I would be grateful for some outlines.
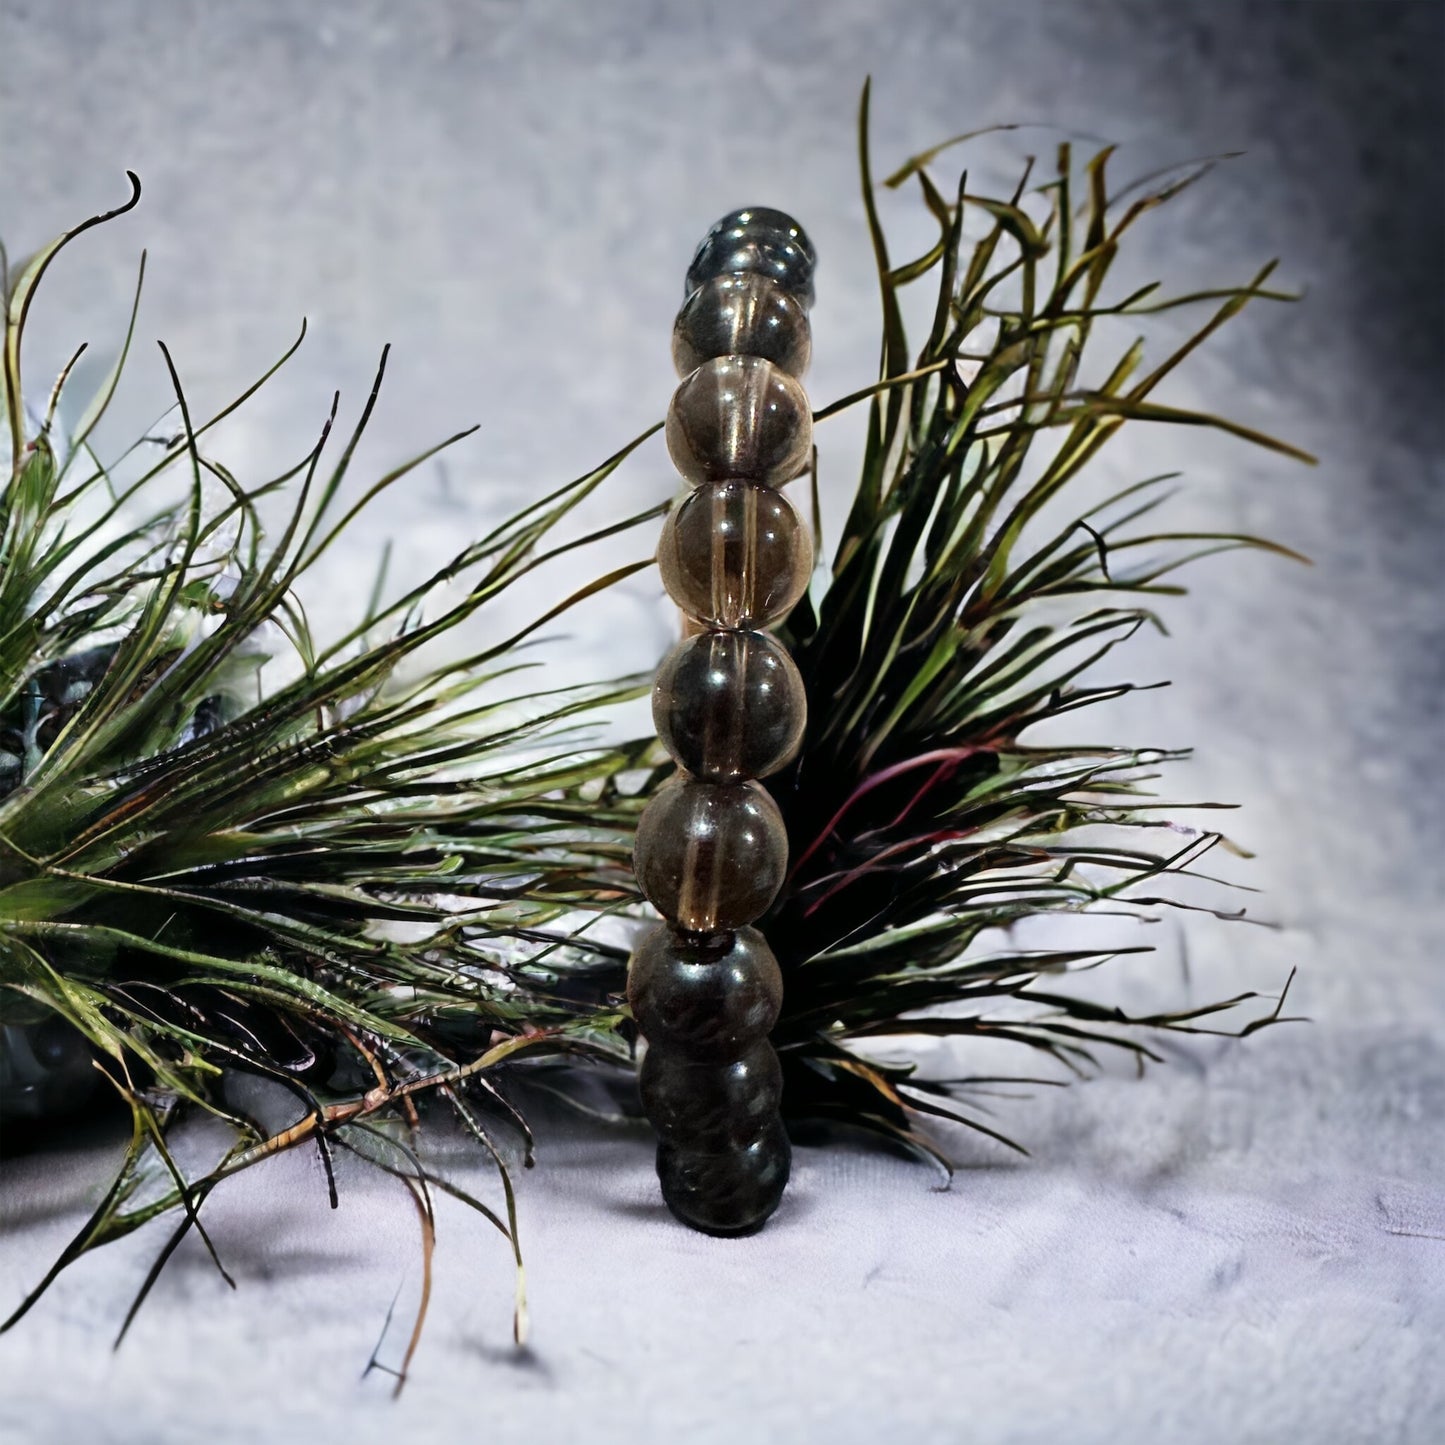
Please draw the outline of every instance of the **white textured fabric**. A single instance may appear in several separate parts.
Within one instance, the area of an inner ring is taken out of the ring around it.
[[[876,362],[877,319],[850,132],[858,87],[871,70],[879,170],[950,134],[994,121],[1043,121],[1120,143],[1119,176],[1205,152],[1251,152],[1141,226],[1130,276],[1191,287],[1242,280],[1275,253],[1304,306],[1251,310],[1173,382],[1167,400],[1224,411],[1318,452],[1315,473],[1211,435],[1130,429],[1104,479],[1185,466],[1178,525],[1267,533],[1316,557],[1313,571],[1248,554],[1203,564],[1193,600],[1165,607],[1173,637],[1139,641],[1109,674],[1176,680],[1089,721],[1095,734],[1200,750],[1170,787],[1175,796],[1239,800],[1228,830],[1259,857],[1221,863],[1273,932],[1189,915],[1154,927],[1155,960],[1097,978],[1133,1006],[1171,1006],[1298,978],[1290,1002],[1312,1018],[1241,1042],[1171,1044],[1167,1068],[999,1104],[999,1122],[1033,1149],[1024,1161],[969,1135],[949,1139],[964,1167],[947,1193],[925,1169],[854,1144],[800,1149],[786,1205],[760,1238],[720,1244],[673,1226],[657,1203],[646,1136],[548,1116],[520,1197],[534,1331],[529,1353],[510,1349],[510,1263],[501,1237],[444,1201],[432,1316],[405,1395],[393,1406],[384,1376],[357,1381],[399,1290],[383,1359],[399,1358],[417,1285],[417,1217],[400,1187],[349,1168],[332,1216],[314,1156],[286,1157],[233,1183],[208,1206],[212,1233],[242,1288],[233,1297],[190,1241],[175,1257],[118,1355],[108,1343],[161,1238],[153,1230],[78,1265],[0,1346],[0,1437],[10,1442],[723,1441],[1433,1442],[1445,1437],[1445,991],[1440,972],[1441,483],[1437,261],[1418,262],[1439,229],[1438,103],[1416,91],[1438,7],[865,4],[728,7],[169,3],[0,0],[0,226],[14,256],[124,193],[123,166],[143,174],[143,208],[63,261],[27,358],[38,376],[88,336],[103,368],[139,246],[152,249],[140,339],[167,338],[199,411],[228,397],[281,350],[304,312],[312,332],[298,359],[226,431],[219,454],[251,478],[304,452],[337,384],[355,415],[382,341],[397,343],[362,476],[475,419],[482,433],[384,504],[308,594],[321,625],[363,594],[382,539],[394,538],[393,577],[413,576],[518,502],[585,469],[660,415],[672,385],[666,340],[691,244],[717,213],[751,200],[786,207],[806,223],[821,251],[812,396],[821,403],[866,383]],[[106,1156],[99,1144],[0,1163],[0,1304],[19,1299],[93,1203]],[[650,666],[673,625],[646,573],[578,618],[550,663],[559,677]],[[166,403],[164,370],[140,344],[107,441],[122,444]],[[1052,156],[1053,131],[997,136],[965,154],[982,189],[1004,183],[1026,151]],[[596,500],[616,512],[672,490],[665,454],[654,442]],[[822,475],[834,525],[859,452],[857,418],[821,430]],[[902,256],[928,235],[916,201],[888,201]]]

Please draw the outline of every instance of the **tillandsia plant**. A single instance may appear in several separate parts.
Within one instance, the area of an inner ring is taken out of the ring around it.
[[[6,1026],[3,1100],[11,1127],[49,1093],[100,1077],[126,1104],[134,1127],[121,1165],[89,1220],[8,1322],[19,1320],[65,1265],[161,1215],[178,1223],[130,1314],[182,1237],[193,1228],[221,1267],[199,1212],[220,1182],[287,1147],[319,1149],[335,1201],[332,1149],[354,1151],[408,1183],[421,1209],[429,1258],[434,1187],[466,1198],[508,1237],[518,1264],[517,1334],[525,1327],[512,1185],[492,1134],[498,1118],[531,1136],[495,1084],[499,1064],[514,1056],[622,1050],[606,1009],[570,998],[593,969],[616,961],[578,925],[579,911],[612,905],[635,806],[613,783],[638,750],[594,745],[585,729],[595,710],[638,690],[628,684],[547,692],[534,685],[520,646],[538,627],[645,562],[599,577],[522,630],[446,660],[431,645],[459,631],[473,645],[485,638],[488,605],[532,569],[664,510],[559,541],[551,534],[633,448],[508,519],[420,584],[387,601],[380,581],[360,618],[337,639],[314,639],[294,593],[299,578],[343,538],[362,507],[442,449],[426,450],[342,504],[342,486],[376,400],[386,356],[356,427],[328,465],[336,403],[315,442],[285,475],[247,486],[203,450],[207,433],[257,390],[294,351],[215,417],[194,419],[165,347],[175,398],[174,437],[101,465],[89,440],[111,400],[134,333],[139,281],[122,357],[63,443],[55,423],[72,366],[66,367],[41,418],[26,412],[22,348],[32,300],[51,260],[74,236],[135,206],[140,183],[124,207],[87,221],[5,276],[4,392],[12,462],[0,508],[0,1020]],[[452,1113],[501,1170],[506,1217],[435,1176],[409,1142],[427,1106]],[[221,1119],[233,1140],[208,1172],[185,1175],[167,1140],[190,1113]],[[289,503],[274,541],[264,537],[258,507],[274,494]],[[179,472],[186,496],[150,511],[146,505]],[[245,1079],[268,1081],[290,1107],[237,1088]]]
[[[966,173],[947,192],[932,178],[932,163],[967,135],[915,157],[885,180],[887,188],[917,183],[939,237],[920,257],[895,264],[875,205],[865,89],[860,118],[861,189],[881,287],[883,341],[860,480],[822,595],[805,596],[779,629],[807,684],[809,725],[796,763],[767,782],[787,822],[791,871],[762,929],[784,972],[784,1006],[774,1037],[785,1064],[785,1112],[861,1124],[948,1163],[918,1124],[920,1115],[942,1115],[1019,1148],[969,1105],[1001,1080],[922,1081],[911,1064],[881,1064],[866,1052],[880,1041],[936,1036],[1010,1041],[1076,1075],[1093,1069],[1103,1048],[1154,1061],[1151,1031],[1216,1032],[1207,1020],[1261,996],[1252,992],[1198,1008],[1135,1017],[1057,986],[1057,979],[1127,951],[1011,946],[1010,930],[1028,917],[1106,909],[1138,914],[1169,905],[1168,878],[1186,875],[1224,835],[1194,831],[1182,849],[1150,847],[1150,837],[1178,837],[1149,784],[1180,751],[1031,741],[1040,725],[1134,690],[1131,683],[1097,683],[1095,666],[1154,618],[1151,599],[1184,591],[1171,574],[1196,557],[1239,547],[1299,555],[1259,537],[1160,530],[1152,523],[1172,476],[1143,477],[1102,502],[1070,515],[1070,486],[1128,421],[1211,427],[1306,462],[1308,454],[1236,423],[1153,401],[1156,387],[1251,299],[1292,299],[1266,287],[1274,262],[1245,284],[1164,298],[1156,284],[1110,298],[1108,276],[1135,222],[1208,172],[1209,163],[1110,195],[1105,149],[1078,171],[1069,145],[1059,146],[1054,175],[1033,186],[1031,161],[1011,195],[996,198],[971,191]],[[1142,337],[1101,366],[1098,322],[1212,304],[1209,320],[1160,361],[1146,368]],[[903,291],[933,281],[930,331],[915,354],[904,335]],[[1283,991],[1270,1010],[1224,1031],[1247,1033],[1280,1016]],[[856,397],[817,412],[820,421]]]
[[[404,1181],[418,1200],[429,1271],[434,1189],[457,1193],[493,1221],[518,1254],[518,1332],[522,1331],[521,1254],[498,1121],[530,1136],[502,1086],[511,1067],[630,1063],[636,1030],[624,1003],[626,950],[590,927],[604,914],[642,919],[629,859],[638,813],[674,770],[654,738],[598,746],[584,725],[644,686],[628,680],[550,696],[529,691],[517,647],[548,618],[454,662],[424,661],[429,643],[485,627],[487,603],[548,557],[661,515],[661,507],[567,542],[550,535],[648,434],[499,527],[394,602],[377,593],[341,639],[314,641],[292,596],[298,577],[347,536],[357,508],[435,453],[427,451],[342,506],[339,493],[376,393],[335,461],[322,468],[332,423],[285,476],[246,485],[205,452],[206,434],[257,388],[211,419],[193,420],[174,370],[178,428],[131,480],[96,460],[88,440],[115,390],[118,365],[62,446],[53,423],[70,368],[33,422],[22,401],[21,345],[34,289],[59,249],[97,216],[5,277],[4,388],[13,461],[0,513],[0,1006],[23,1073],[24,1040],[59,1026],[129,1110],[133,1131],[119,1170],[71,1244],[10,1319],[23,1316],[59,1271],[90,1250],[167,1215],[173,1230],[130,1313],[182,1239],[223,1180],[291,1146],[352,1150]],[[1165,298],[1155,285],[1111,298],[1109,272],[1137,221],[1209,169],[1110,193],[1105,150],[1080,167],[1062,145],[1053,176],[996,198],[933,180],[942,146],[910,161],[883,184],[918,184],[939,236],[917,259],[893,261],[875,203],[865,93],[859,126],[863,200],[880,279],[883,325],[880,377],[814,416],[869,405],[862,473],[830,568],[776,628],[806,683],[809,722],[795,761],[765,780],[788,828],[789,874],[760,927],[784,974],[784,1007],[772,1039],[783,1061],[785,1118],[857,1124],[947,1163],[920,1120],[938,1114],[1019,1147],[982,1116],[993,1076],[934,1081],[874,1050],[934,1035],[998,1041],[1081,1074],[1108,1048],[1150,1061],[1156,1031],[1248,1033],[1280,1017],[1256,992],[1177,1012],[1134,1016],[1063,987],[1063,977],[1114,956],[1091,948],[1023,949],[1011,931],[1029,917],[1159,909],[1222,835],[1195,832],[1182,850],[1155,845],[1170,811],[1150,785],[1178,751],[1035,741],[1040,726],[1133,689],[1095,680],[1095,666],[1144,625],[1186,561],[1230,547],[1289,551],[1259,538],[1159,530],[1167,477],[1142,478],[1101,503],[1070,509],[1079,477],[1126,422],[1212,427],[1305,461],[1304,453],[1232,422],[1154,401],[1158,385],[1252,299],[1281,299],[1265,269],[1247,284]],[[496,1213],[428,1164],[421,1121],[449,1113],[498,1167],[505,1206]],[[1098,323],[1204,304],[1215,309],[1193,336],[1147,368],[1142,340],[1102,363]],[[223,1120],[233,1140],[210,1170],[186,1174],[167,1142],[180,1121],[200,1113]],[[932,325],[915,353],[903,329],[907,289],[933,285]],[[187,480],[187,498],[131,521],[165,474]],[[290,493],[291,508],[270,543],[257,506]],[[636,569],[626,567],[581,589],[548,617]],[[254,1104],[256,1078],[290,1102]]]

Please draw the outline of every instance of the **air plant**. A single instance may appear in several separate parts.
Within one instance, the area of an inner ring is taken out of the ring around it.
[[[518,1334],[523,1328],[520,1260],[510,1180],[492,1136],[498,1117],[527,1131],[492,1079],[500,1061],[520,1055],[620,1049],[609,1014],[556,988],[562,963],[574,988],[600,956],[574,921],[579,909],[616,897],[605,877],[626,859],[632,804],[612,783],[636,750],[592,745],[587,722],[635,686],[536,691],[521,644],[551,619],[643,563],[585,585],[529,626],[456,659],[439,660],[427,647],[467,623],[468,638],[485,636],[488,605],[533,569],[643,518],[557,542],[551,535],[637,443],[498,526],[426,580],[388,601],[379,591],[344,636],[318,643],[293,599],[296,581],[346,535],[360,508],[440,451],[433,447],[380,478],[343,510],[340,490],[380,389],[385,355],[359,422],[328,467],[336,404],[315,442],[286,474],[248,487],[202,450],[207,433],[270,378],[295,349],[217,416],[195,420],[167,352],[179,423],[175,439],[123,486],[88,443],[112,396],[136,322],[134,306],[123,355],[61,454],[52,433],[66,370],[37,429],[26,421],[21,354],[30,301],[51,260],[75,236],[136,204],[139,182],[126,206],[69,231],[6,283],[4,374],[13,463],[0,506],[0,720],[7,748],[0,806],[0,1015],[17,1050],[26,1026],[66,1024],[132,1116],[131,1144],[95,1212],[9,1322],[22,1316],[62,1267],[168,1212],[179,1220],[131,1314],[182,1237],[193,1228],[216,1258],[199,1211],[219,1183],[284,1148],[313,1144],[330,1171],[334,1147],[359,1152],[412,1187],[430,1237],[432,1188],[462,1195],[507,1235],[518,1262]],[[506,1219],[431,1173],[408,1142],[424,1101],[451,1111],[503,1173]],[[224,1122],[232,1142],[208,1173],[186,1177],[167,1142],[178,1119],[199,1112]],[[247,1076],[268,1081],[294,1100],[280,1124],[264,1125],[232,1083]],[[263,535],[257,504],[289,490],[290,507],[274,542]],[[136,516],[167,473],[185,478],[185,499]],[[259,660],[291,675],[261,686]]]
[[[1082,511],[1070,510],[1071,484],[1128,421],[1210,427],[1303,461],[1305,452],[1227,420],[1154,401],[1157,386],[1252,299],[1292,299],[1266,287],[1274,262],[1246,284],[1165,297],[1156,283],[1114,299],[1105,293],[1110,271],[1135,222],[1209,172],[1210,164],[1110,195],[1105,149],[1078,171],[1069,144],[1059,145],[1053,177],[1032,187],[1032,160],[1009,197],[977,195],[965,174],[945,193],[930,168],[965,135],[911,159],[883,182],[889,189],[916,182],[939,234],[923,255],[895,265],[879,218],[868,148],[868,91],[859,118],[863,201],[881,288],[882,350],[860,479],[824,591],[802,599],[781,629],[807,684],[810,724],[795,766],[767,781],[788,823],[792,872],[763,929],[785,973],[784,1011],[774,1036],[785,1063],[787,1112],[862,1125],[949,1164],[918,1118],[940,1115],[1019,1148],[968,1104],[1003,1080],[922,1081],[912,1062],[881,1064],[868,1050],[925,1036],[1008,1041],[1076,1076],[1096,1069],[1102,1049],[1157,1061],[1150,1032],[1215,1032],[1211,1020],[1260,996],[1252,992],[1199,1007],[1135,1017],[1059,986],[1063,978],[1133,949],[1021,948],[1010,937],[1019,923],[1036,916],[1188,906],[1167,894],[1225,835],[1194,832],[1183,848],[1152,846],[1171,810],[1148,786],[1183,751],[1031,740],[1042,724],[1135,690],[1134,683],[1098,681],[1098,665],[1144,626],[1158,623],[1151,600],[1185,591],[1172,574],[1194,559],[1229,549],[1258,548],[1304,561],[1289,549],[1255,536],[1161,531],[1153,521],[1176,474],[1143,478]],[[1209,320],[1160,361],[1146,369],[1142,337],[1101,368],[1098,322],[1209,304]],[[931,279],[935,286],[930,333],[913,354],[903,325],[903,290]],[[1223,1031],[1247,1033],[1279,1018],[1284,993],[1265,1014]]]
[[[347,535],[359,507],[440,450],[399,466],[343,511],[339,491],[376,397],[325,472],[332,421],[287,474],[248,487],[204,452],[202,439],[277,368],[215,417],[195,422],[174,369],[178,437],[122,489],[88,446],[119,365],[59,455],[49,410],[38,428],[27,424],[19,354],[31,297],[51,258],[102,215],[66,234],[6,285],[4,384],[14,460],[0,513],[0,1016],[11,1026],[63,1019],[131,1113],[132,1138],[110,1188],[12,1323],[70,1262],[160,1216],[173,1230],[131,1313],[186,1233],[219,1183],[287,1147],[352,1150],[404,1181],[418,1200],[429,1261],[433,1189],[462,1196],[501,1230],[521,1261],[499,1121],[531,1138],[502,1081],[511,1065],[630,1067],[634,1029],[622,1002],[626,949],[593,933],[598,917],[642,915],[628,863],[634,819],[671,770],[654,739],[598,745],[586,725],[643,687],[633,678],[538,697],[528,691],[518,646],[548,620],[645,563],[602,576],[527,628],[453,662],[425,662],[425,648],[465,622],[484,631],[488,603],[545,559],[657,516],[661,507],[563,543],[552,532],[649,434],[503,524],[394,601],[376,594],[343,638],[319,645],[291,600],[297,578]],[[1068,976],[1114,956],[1090,947],[1022,948],[1012,934],[1026,918],[1159,909],[1223,835],[1198,833],[1181,849],[1154,844],[1170,807],[1149,786],[1179,751],[1034,740],[1041,725],[1134,690],[1129,682],[1098,682],[1097,665],[1146,624],[1186,562],[1231,547],[1292,552],[1257,537],[1160,530],[1168,477],[1145,477],[1085,510],[1068,508],[1079,476],[1126,422],[1212,427],[1304,461],[1297,449],[1226,420],[1155,401],[1157,386],[1252,299],[1284,299],[1265,268],[1246,284],[1162,298],[1156,285],[1111,299],[1108,274],[1135,223],[1210,168],[1110,195],[1105,150],[1079,168],[1063,144],[1050,180],[995,198],[933,180],[944,145],[911,160],[883,184],[918,184],[939,236],[917,259],[894,263],[875,203],[864,94],[859,138],[864,207],[879,273],[883,326],[879,379],[816,415],[867,402],[869,427],[860,478],[831,567],[779,628],[806,681],[810,723],[797,761],[767,782],[789,825],[791,874],[762,928],[785,973],[785,1008],[777,1030],[788,1118],[856,1124],[944,1161],[919,1118],[940,1115],[1019,1147],[981,1115],[977,1097],[998,1079],[923,1080],[910,1062],[880,1062],[876,1046],[938,1036],[1001,1041],[1077,1075],[1111,1048],[1147,1062],[1154,1032],[1251,1032],[1281,1016],[1259,993],[1138,1017],[1066,987]],[[498,1166],[507,1209],[495,1213],[429,1164],[418,1123],[446,1110]],[[1096,324],[1201,304],[1214,310],[1197,332],[1148,368],[1140,340],[1101,368]],[[166,1141],[179,1119],[200,1112],[223,1120],[233,1141],[208,1173],[185,1175]],[[279,1123],[263,1124],[231,1081],[257,1076],[295,1101]],[[902,323],[906,288],[935,286],[929,334],[914,353]],[[158,476],[182,473],[189,496],[140,521],[127,520]],[[274,543],[263,537],[257,502],[290,489],[291,509]],[[290,680],[256,689],[257,650],[286,652]],[[460,578],[462,601],[438,600]]]

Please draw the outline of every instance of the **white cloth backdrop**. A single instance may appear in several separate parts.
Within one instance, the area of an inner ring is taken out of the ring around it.
[[[1313,571],[1250,555],[1203,564],[1192,600],[1167,609],[1173,637],[1140,642],[1111,674],[1175,680],[1090,725],[1141,743],[1198,746],[1173,793],[1240,801],[1228,830],[1259,857],[1226,866],[1272,931],[1190,917],[1154,928],[1155,960],[1097,984],[1163,1007],[1297,978],[1290,1003],[1313,1022],[1170,1051],[1168,1067],[999,1105],[1029,1160],[967,1135],[949,1140],[964,1168],[946,1193],[926,1169],[858,1145],[799,1149],[787,1204],[760,1238],[716,1243],[673,1225],[657,1203],[646,1135],[542,1117],[538,1165],[520,1187],[534,1342],[520,1357],[509,1346],[510,1272],[503,1240],[460,1209],[443,1205],[436,1300],[409,1387],[393,1405],[383,1376],[358,1379],[399,1290],[386,1359],[399,1356],[417,1283],[416,1215],[401,1188],[349,1169],[333,1216],[313,1156],[283,1158],[217,1194],[210,1227],[241,1286],[232,1296],[190,1244],[176,1256],[118,1355],[108,1342],[160,1239],[151,1232],[79,1265],[0,1347],[0,1436],[14,1442],[429,1440],[1424,1442],[1445,1438],[1445,996],[1435,944],[1441,933],[1439,285],[1438,109],[1420,60],[1440,31],[1436,6],[1036,4],[627,5],[168,3],[0,0],[0,223],[13,256],[124,194],[123,166],[146,182],[141,211],[76,248],[37,314],[36,374],[88,337],[104,366],[139,247],[150,246],[150,292],[111,442],[148,423],[167,395],[150,337],[169,341],[198,409],[231,395],[311,318],[303,352],[222,439],[221,455],[252,479],[305,450],[336,384],[354,416],[382,342],[394,342],[389,382],[363,459],[374,471],[474,419],[482,432],[381,507],[308,595],[319,626],[359,602],[383,538],[394,539],[393,577],[412,576],[520,500],[588,467],[660,415],[672,387],[666,340],[690,246],[717,213],[754,199],[794,211],[821,253],[812,394],[819,404],[867,382],[876,360],[876,308],[857,196],[852,127],[858,87],[873,72],[879,165],[994,120],[1042,122],[1119,146],[1120,177],[1207,152],[1248,151],[1141,229],[1132,269],[1192,287],[1241,280],[1276,253],[1303,306],[1252,309],[1182,375],[1171,398],[1233,414],[1318,452],[1314,472],[1215,437],[1146,432],[1121,442],[1109,478],[1184,466],[1181,522],[1272,535],[1315,556]],[[111,1147],[99,1142],[0,1162],[0,1280],[8,1309],[85,1215]],[[674,623],[647,573],[579,618],[550,654],[558,678],[651,666]],[[982,186],[1001,183],[1030,149],[1049,162],[1057,133],[1025,129],[965,153]],[[840,418],[819,434],[833,527],[857,459],[858,422]],[[658,443],[617,477],[599,508],[664,498],[674,483]],[[900,235],[921,240],[927,223],[911,197],[889,204]]]

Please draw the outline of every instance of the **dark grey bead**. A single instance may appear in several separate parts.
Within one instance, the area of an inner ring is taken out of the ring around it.
[[[663,786],[650,800],[637,823],[634,848],[634,872],[641,891],[663,916],[692,932],[705,933],[738,928],[763,916],[782,885],[787,863],[787,829],[772,797],[758,783],[714,784],[682,775]]]
[[[744,631],[712,631],[689,637],[672,649],[659,666],[653,690],[653,716],[659,739],[682,767],[695,776],[713,782],[728,783],[769,776],[792,759],[801,741],[806,720],[806,700],[802,678],[787,651],[765,633]]]
[[[660,1139],[683,1149],[718,1151],[745,1147],[757,1139],[778,1112],[782,1091],[782,1069],[775,1049],[763,1040],[729,1063],[701,1062],[665,1039],[650,1042],[640,1071],[639,1084],[644,1109]]]
[[[747,479],[778,486],[798,475],[809,462],[812,444],[812,411],[805,392],[797,380],[765,358],[745,356],[721,356],[705,362],[690,374],[675,391],[666,418],[666,442],[675,467],[693,485],[722,480]]]
[[[745,1149],[714,1153],[680,1149],[663,1141],[657,1151],[657,1171],[664,1199],[678,1220],[701,1232],[722,1236],[739,1236],[754,1232],[763,1225],[781,1200],[790,1173],[791,1153],[786,1132],[780,1120],[775,1120],[755,1142]]]
[[[698,247],[686,277],[686,295],[717,275],[742,272],[769,276],[795,296],[806,309],[814,300],[813,280],[817,254],[802,227],[786,213],[765,207],[748,207],[729,213],[713,225]]]
[[[738,354],[763,357],[798,379],[807,372],[811,357],[811,333],[806,312],[798,300],[769,277],[756,274],[722,274],[711,279],[688,296],[675,322],[671,349],[678,374],[685,377],[704,362],[718,356]]]
[[[7,1025],[0,1027],[0,1118],[16,1121],[38,1121],[71,1113],[85,1106],[93,1097],[101,1076],[93,1066],[90,1048],[82,1034],[63,1018],[54,1016],[29,1026]]]
[[[695,1059],[725,1062],[739,1057],[770,1034],[782,1004],[782,973],[761,932],[743,927],[732,933],[688,936],[663,924],[647,931],[629,961],[627,998],[639,1027],[650,1043],[663,1043]]]

